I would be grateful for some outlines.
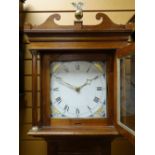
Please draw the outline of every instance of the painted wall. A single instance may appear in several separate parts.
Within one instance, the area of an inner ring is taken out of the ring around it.
[[[32,80],[32,71],[31,67],[32,63],[32,58],[30,53],[28,50],[26,44],[26,49],[24,55],[24,100],[20,104],[20,155],[46,155],[47,150],[46,149],[46,143],[40,138],[34,138],[26,134],[31,127],[32,119],[32,84],[31,86]],[[22,7],[20,2],[20,23],[29,23],[38,25],[45,21],[48,16],[52,14],[50,11],[57,10],[74,10],[74,8],[71,4],[72,1],[77,2],[77,0],[27,0]],[[131,18],[134,13],[134,0],[79,0],[84,3],[83,10],[103,10],[115,23],[120,24],[124,24]],[[134,149],[128,141],[122,138],[119,138],[112,143],[112,155],[134,155]],[[73,24],[75,19],[73,13],[61,13],[62,18],[57,24],[68,25]],[[95,13],[84,13],[83,23],[86,25],[89,24],[96,24],[101,21],[96,21],[95,17]],[[38,71],[38,101],[39,99],[40,90],[39,81],[39,69]],[[38,67],[40,62],[38,58]],[[38,110],[40,108],[38,102]]]
[[[83,10],[104,10],[104,11],[115,23],[120,24],[124,24],[131,18],[134,13],[134,0],[96,0],[98,1],[92,0],[82,0],[80,1],[84,3]],[[66,10],[74,10],[74,8],[71,3],[73,2],[77,2],[77,0],[39,0],[41,1],[35,0],[27,0],[24,4],[23,10],[27,12],[25,14],[24,12],[25,18],[25,22],[28,23],[36,24],[36,25],[40,24],[45,21],[45,19],[52,13],[49,11]],[[61,13],[62,18],[61,19],[58,23],[64,25],[73,24],[75,18],[73,13]],[[84,24],[95,24],[99,23],[99,22],[95,20],[95,13],[84,13],[84,15],[83,20]],[[48,10],[48,13],[44,13],[47,12]]]

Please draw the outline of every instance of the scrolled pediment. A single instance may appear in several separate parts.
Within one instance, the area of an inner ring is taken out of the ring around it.
[[[25,25],[24,29],[26,32],[31,31],[54,31],[58,30],[59,31],[63,30],[72,31],[95,31],[118,30],[125,30],[126,28],[126,26],[124,25],[115,24],[106,14],[102,13],[97,13],[96,16],[96,20],[101,20],[101,22],[97,25],[83,25],[83,22],[81,21],[76,21],[75,20],[74,25],[58,25],[55,21],[57,20],[58,22],[61,18],[60,14],[53,14],[48,17],[45,21],[45,22],[40,25],[34,25],[34,26],[30,24]]]

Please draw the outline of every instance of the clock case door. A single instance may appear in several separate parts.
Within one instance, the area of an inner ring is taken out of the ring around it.
[[[41,80],[42,78],[41,87],[41,98],[42,106],[40,114],[41,118],[40,120],[41,126],[72,126],[76,125],[81,126],[95,126],[112,125],[113,115],[113,110],[112,105],[113,99],[108,92],[114,93],[113,92],[113,86],[112,88],[113,82],[112,84],[113,79],[112,70],[113,54],[104,54],[98,53],[100,54],[95,54],[95,58],[94,59],[94,54],[90,54],[84,53],[80,54],[76,53],[72,54],[67,53],[59,54],[50,54],[45,52],[45,53],[41,55]],[[107,91],[107,116],[106,118],[80,119],[55,119],[51,117],[48,117],[51,115],[50,106],[50,64],[56,61],[105,61],[106,63],[106,73],[107,87],[108,93]]]
[[[115,89],[114,93],[115,105],[115,124],[117,129],[120,133],[122,135],[126,138],[133,144],[135,143],[135,44],[133,43],[123,48],[117,50],[115,54],[115,68],[114,66],[115,74],[115,79],[114,84]]]

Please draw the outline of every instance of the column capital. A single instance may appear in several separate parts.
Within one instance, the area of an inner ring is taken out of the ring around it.
[[[31,54],[33,55],[37,55],[39,53],[35,50],[31,50]]]

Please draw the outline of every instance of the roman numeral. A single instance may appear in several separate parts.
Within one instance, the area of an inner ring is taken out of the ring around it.
[[[68,111],[69,110],[69,106],[67,105],[64,106],[64,111]]]
[[[62,113],[61,117],[65,117],[64,113],[63,115]]]
[[[63,67],[65,72],[69,72],[69,70],[63,63]]]
[[[65,73],[66,72],[69,72],[69,69],[68,68],[64,68]]]
[[[75,64],[75,68],[76,70],[80,70],[80,65],[79,64]]]
[[[97,87],[97,91],[102,91],[102,87]]]
[[[59,91],[59,88],[53,88],[53,91]]]
[[[93,101],[96,103],[100,102],[99,101],[99,98],[97,97],[95,97]]]
[[[88,108],[91,113],[92,111],[92,110],[88,105],[87,108]]]
[[[60,104],[62,100],[61,101],[61,97],[57,97],[56,100],[57,103]]]
[[[103,112],[102,116],[105,117],[105,112]]]
[[[90,69],[90,67],[89,67],[86,72],[88,73]]]
[[[88,117],[94,117],[94,115],[92,114]]]
[[[76,115],[78,116],[80,112],[80,111],[77,107],[76,109]]]

